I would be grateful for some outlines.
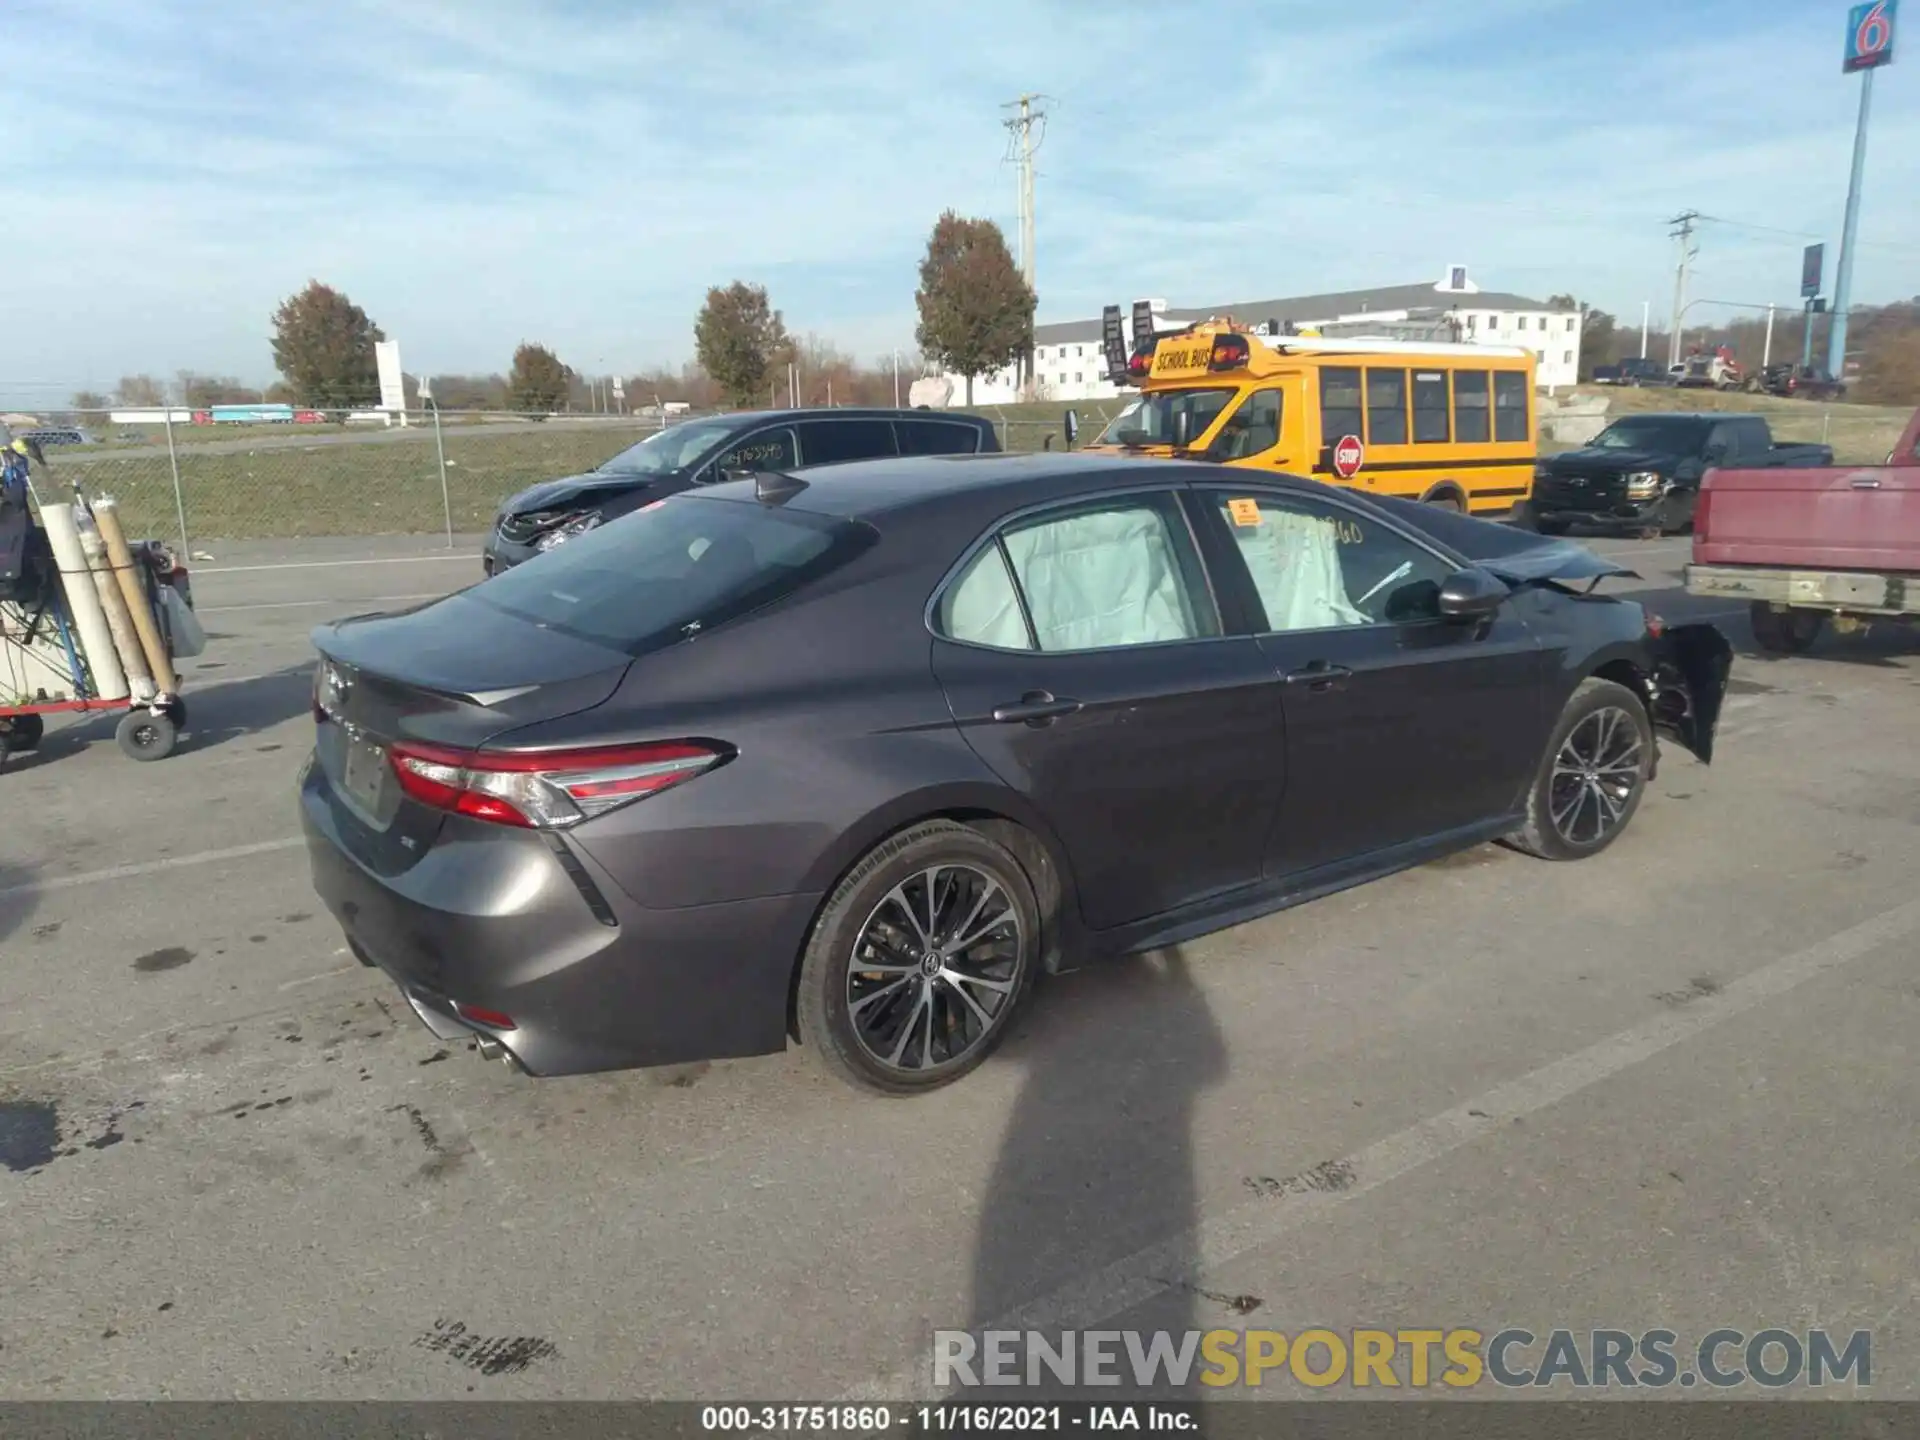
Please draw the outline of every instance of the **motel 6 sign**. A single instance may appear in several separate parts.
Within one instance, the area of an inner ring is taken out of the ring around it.
[[[1849,12],[1843,73],[1869,70],[1891,63],[1893,58],[1896,17],[1898,0],[1871,0],[1851,8]]]

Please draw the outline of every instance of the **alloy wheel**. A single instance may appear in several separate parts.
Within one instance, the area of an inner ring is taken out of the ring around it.
[[[914,1074],[940,1069],[969,1055],[994,1032],[1011,1007],[1028,941],[1019,911],[1003,885],[981,867],[959,863],[930,866],[902,880],[883,896],[860,929],[847,962],[847,1010],[859,1044],[873,1060],[894,1071]]]
[[[1598,844],[1624,821],[1643,778],[1643,748],[1639,724],[1625,709],[1608,705],[1586,714],[1569,732],[1556,755],[1549,790],[1549,809],[1556,832],[1569,844],[1586,848]]]

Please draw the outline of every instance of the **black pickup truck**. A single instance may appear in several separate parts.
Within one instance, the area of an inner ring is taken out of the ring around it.
[[[1721,414],[1636,414],[1613,421],[1583,449],[1544,458],[1537,464],[1528,518],[1541,533],[1561,534],[1577,524],[1650,538],[1689,529],[1703,474],[1710,468],[1822,467],[1832,465],[1832,448],[1816,444],[1775,444],[1765,417]]]

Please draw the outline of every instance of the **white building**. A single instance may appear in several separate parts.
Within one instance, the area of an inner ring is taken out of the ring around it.
[[[1283,334],[1288,327],[1348,338],[1377,334],[1399,339],[1439,339],[1526,346],[1537,353],[1537,384],[1545,389],[1570,386],[1577,381],[1582,319],[1578,310],[1504,292],[1482,291],[1468,276],[1464,267],[1454,266],[1439,284],[1422,283],[1332,294],[1275,299],[1193,309],[1168,309],[1164,301],[1152,301],[1158,329],[1171,331],[1206,318],[1230,316],[1239,323]],[[1107,399],[1131,392],[1108,380],[1101,342],[1101,320],[1096,318],[1035,326],[1034,376],[1039,399],[1064,400]],[[1016,404],[1021,398],[1017,371],[1011,367],[996,374],[974,378],[974,404]],[[954,376],[951,405],[965,404],[965,378]],[[1132,349],[1131,304],[1123,306],[1123,326]]]

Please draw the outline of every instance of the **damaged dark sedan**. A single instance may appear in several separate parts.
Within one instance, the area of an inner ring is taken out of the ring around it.
[[[1638,604],[1595,588],[1620,570],[1585,548],[1420,505],[1297,480],[1168,461],[1040,455],[896,459],[728,482],[670,497],[473,588],[402,614],[346,620],[315,631],[317,746],[300,788],[315,884],[361,959],[386,971],[427,1026],[535,1074],[553,1075],[773,1052],[795,1041],[845,1079],[891,1094],[923,1092],[956,1079],[993,1051],[1039,973],[1176,943],[1493,839],[1553,861],[1596,856],[1629,827],[1656,767],[1656,732],[1709,760],[1731,649],[1712,626],[1664,627]]]

